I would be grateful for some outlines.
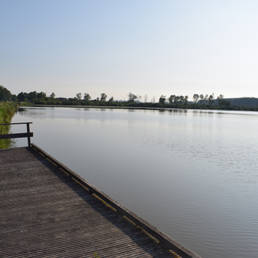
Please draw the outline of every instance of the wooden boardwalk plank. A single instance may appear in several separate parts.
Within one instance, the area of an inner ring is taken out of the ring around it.
[[[61,173],[58,169],[43,157],[25,148],[16,148],[14,149],[0,151],[0,257],[124,257],[172,257],[167,250],[158,245],[138,228],[132,225],[93,196],[70,178]]]

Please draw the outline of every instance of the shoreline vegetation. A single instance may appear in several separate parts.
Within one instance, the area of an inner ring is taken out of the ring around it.
[[[10,123],[12,119],[13,115],[14,115],[18,108],[18,105],[14,102],[0,102],[0,124]],[[0,139],[0,149],[2,149],[9,148],[11,144],[11,139]],[[10,129],[10,126],[6,126],[0,125],[0,134],[8,134]]]
[[[82,93],[77,93],[75,97],[63,98],[55,96],[55,93],[51,93],[49,97],[43,92],[38,92],[34,91],[29,93],[21,92],[15,98],[24,105],[68,106],[83,107],[127,108],[146,109],[170,109],[174,108],[181,109],[202,109],[227,110],[258,111],[258,99],[254,98],[243,98],[229,99],[224,98],[222,94],[216,97],[212,94],[210,95],[206,94],[194,94],[191,102],[187,96],[183,96],[171,95],[167,97],[162,94],[156,103],[154,98],[149,103],[147,96],[143,98],[132,93],[128,93],[128,100],[116,100],[112,97],[108,97],[106,93],[101,93],[100,96],[95,99],[91,98],[90,94],[86,93],[82,97]]]
[[[254,98],[244,98],[228,99],[224,99],[222,95],[218,96],[216,99],[212,97],[209,99],[197,97],[194,101],[188,101],[187,95],[186,97],[180,99],[180,96],[176,96],[171,99],[171,95],[167,100],[165,97],[161,97],[158,102],[141,102],[137,99],[130,97],[130,93],[127,101],[123,101],[115,100],[112,98],[108,100],[104,97],[91,100],[88,96],[82,98],[79,96],[72,98],[56,98],[52,96],[54,95],[48,97],[42,93],[32,92],[30,93],[23,93],[22,97],[18,95],[17,99],[21,106],[32,106],[65,107],[105,108],[116,109],[126,109],[159,110],[182,109],[216,110],[241,111],[258,111],[258,99]]]
[[[56,97],[54,92],[47,96],[46,93],[34,91],[28,93],[24,92],[20,92],[18,95],[12,94],[9,90],[2,86],[0,86],[0,101],[10,101],[18,103],[22,106],[37,106],[84,107],[92,108],[95,107],[109,108],[148,109],[152,110],[159,109],[157,110],[178,109],[192,109],[215,110],[226,110],[233,111],[231,110],[244,111],[258,111],[258,98],[226,98],[221,94],[216,97],[212,94],[194,94],[191,101],[188,96],[179,95],[179,96],[173,94],[168,97],[161,95],[156,102],[154,98],[149,102],[147,95],[141,97],[129,92],[127,100],[116,100],[112,97],[108,97],[106,93],[101,93],[100,96],[95,99],[91,98],[90,94],[86,93],[82,96],[82,93],[77,93],[75,97],[70,97],[66,98],[60,97]]]

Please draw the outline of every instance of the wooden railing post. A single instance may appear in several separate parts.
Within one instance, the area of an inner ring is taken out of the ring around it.
[[[33,122],[18,122],[16,123],[5,123],[1,124],[0,122],[0,126],[5,126],[20,125],[22,124],[27,126],[27,132],[25,133],[17,133],[5,134],[1,134],[0,132],[0,139],[5,139],[22,138],[27,138],[28,144],[28,148],[32,147],[31,146],[31,139],[29,138],[33,137],[33,133],[31,132],[30,131],[30,124]]]
[[[29,149],[31,147],[30,134],[30,123],[27,123],[27,130],[28,138],[27,136],[28,144]]]

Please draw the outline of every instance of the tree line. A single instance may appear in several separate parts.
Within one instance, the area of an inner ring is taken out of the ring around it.
[[[82,105],[105,106],[120,106],[143,107],[155,107],[184,108],[202,108],[235,109],[234,107],[231,107],[230,102],[225,99],[222,94],[216,97],[212,94],[193,94],[191,102],[188,96],[171,94],[170,96],[161,95],[156,102],[154,97],[150,102],[145,94],[144,98],[131,92],[129,92],[127,100],[115,100],[112,96],[108,97],[107,93],[101,93],[99,97],[93,99],[89,93],[78,93],[73,97],[63,98],[65,97],[57,97],[53,91],[49,96],[44,92],[30,91],[32,92],[21,92],[16,95],[11,93],[9,90],[2,86],[0,86],[0,101],[14,101],[33,104],[50,105]]]

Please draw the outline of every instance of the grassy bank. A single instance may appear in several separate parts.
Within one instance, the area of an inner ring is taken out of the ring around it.
[[[12,118],[16,111],[18,107],[16,103],[10,102],[0,102],[0,124],[2,123],[10,123]],[[10,139],[3,139],[5,140],[0,140],[0,149],[2,149],[10,147],[11,141]],[[2,126],[0,125],[0,134],[6,134],[9,132],[10,128],[9,126]]]
[[[16,103],[8,102],[0,102],[0,123],[10,123],[13,116],[17,109],[17,105]]]

